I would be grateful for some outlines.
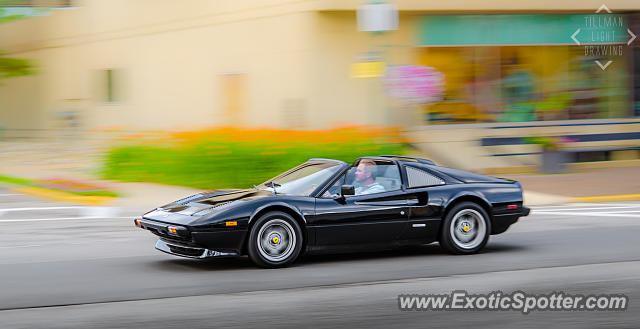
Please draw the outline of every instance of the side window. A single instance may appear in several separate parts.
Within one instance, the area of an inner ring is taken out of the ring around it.
[[[415,168],[410,166],[405,166],[406,170],[408,182],[408,188],[415,187],[442,185],[446,183],[441,179],[423,170]]]
[[[344,174],[333,184],[320,196],[324,198],[329,198],[340,194],[340,190],[342,185],[345,185],[345,177],[349,175],[349,172],[352,172],[354,168],[350,168],[348,172]]]
[[[401,181],[399,168],[394,162],[381,160],[366,159],[362,159],[348,170],[346,174],[341,176],[337,181],[322,194],[322,197],[328,198],[340,194],[340,189],[342,185],[353,185],[355,189],[355,195],[363,195],[393,191],[401,189]]]
[[[373,184],[366,187],[366,183],[360,184],[362,188],[362,193],[358,193],[358,186],[356,186],[356,194],[367,194],[368,191],[380,192],[384,192],[393,191],[401,189],[401,182],[400,173],[398,167],[395,163],[391,162],[381,161],[375,161],[376,166],[376,170],[374,172],[374,184],[380,187],[381,185],[382,189],[371,187],[373,186]]]

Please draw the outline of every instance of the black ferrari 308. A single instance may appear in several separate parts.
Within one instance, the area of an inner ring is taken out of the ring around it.
[[[252,189],[220,190],[199,193],[155,209],[135,219],[135,225],[160,237],[155,247],[159,250],[177,256],[196,258],[239,256],[247,254],[254,263],[263,267],[282,267],[291,264],[303,253],[364,249],[369,250],[409,245],[421,245],[438,241],[443,248],[454,254],[470,254],[478,252],[486,245],[490,235],[502,233],[520,217],[529,215],[529,208],[523,206],[523,190],[517,181],[497,178],[436,165],[430,160],[400,156],[385,155],[374,157],[362,157],[350,165],[342,161],[314,158]]]

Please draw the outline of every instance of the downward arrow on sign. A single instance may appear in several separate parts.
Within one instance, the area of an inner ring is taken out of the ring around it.
[[[605,65],[603,65],[597,60],[595,61],[600,68],[604,71],[612,62],[610,59]]]

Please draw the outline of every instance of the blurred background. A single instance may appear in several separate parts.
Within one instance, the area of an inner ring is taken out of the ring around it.
[[[0,0],[0,228],[1,328],[291,328],[458,327],[521,328],[637,328],[639,310],[640,260],[637,251],[640,222],[640,42],[640,0],[449,0]],[[449,256],[436,244],[408,250],[305,257],[288,269],[268,270],[254,268],[247,259],[179,260],[154,250],[155,237],[132,226],[132,219],[155,207],[207,189],[253,186],[315,156],[352,161],[362,155],[397,154],[428,158],[442,165],[520,180],[524,189],[524,203],[533,210],[504,234],[492,236],[484,251],[474,256]],[[539,294],[561,291],[574,294],[624,293],[632,300],[626,312],[576,312],[399,312],[397,294],[446,293],[462,289],[475,293],[524,291]]]
[[[366,154],[397,153],[428,157],[441,164],[492,174],[557,173],[601,168],[638,166],[640,155],[640,43],[634,38],[640,31],[640,4],[634,0],[590,1],[485,2],[457,1],[444,3],[409,0],[384,1],[334,0],[159,1],[155,0],[0,0],[0,136],[5,153],[3,173],[29,175],[25,162],[51,171],[62,163],[94,178],[211,187],[249,186],[312,156],[333,157],[349,161]],[[257,170],[238,169],[253,161]]]

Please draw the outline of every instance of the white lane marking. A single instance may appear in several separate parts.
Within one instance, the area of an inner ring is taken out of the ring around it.
[[[640,214],[636,215],[630,215],[610,213],[596,212],[576,212],[552,211],[547,212],[536,212],[533,214],[546,215],[561,215],[578,216],[582,216],[605,217],[621,217],[636,218],[640,218]]]
[[[96,217],[87,216],[83,217],[73,217],[51,218],[29,219],[0,219],[0,225],[1,223],[10,222],[26,222],[49,221],[55,221],[76,220],[84,220],[89,219],[93,220],[106,219],[132,219],[136,216],[116,217],[108,217],[102,218]]]
[[[17,196],[21,194],[16,194],[8,193],[6,194],[0,194],[0,197],[13,196]]]
[[[40,247],[43,245],[20,245],[18,246],[8,246],[0,247],[0,249],[11,248],[21,248],[36,247]]]
[[[599,210],[620,209],[629,209],[640,208],[640,207],[629,207],[617,206],[615,207],[601,207],[587,208],[589,207],[581,208],[568,208],[542,209],[533,209],[533,211],[537,212],[558,211],[565,211],[586,210]],[[636,210],[636,211],[640,211],[640,210]]]
[[[111,207],[89,206],[57,206],[55,207],[35,207],[13,208],[0,208],[0,217],[10,212],[42,211],[53,210],[77,210],[79,217],[85,217],[102,218],[115,217],[120,214],[120,207]]]
[[[23,211],[42,210],[49,210],[70,209],[84,209],[89,207],[68,206],[59,206],[57,207],[37,207],[17,208],[0,208],[0,213],[5,212]]]
[[[588,204],[594,206],[600,205],[603,206],[633,206],[640,207],[640,203],[636,202],[632,203],[628,202],[629,203],[598,203]]]
[[[554,209],[568,207],[575,207],[579,208],[590,207],[600,207],[613,206],[636,207],[640,207],[640,203],[636,202],[622,203],[602,203],[570,203],[559,205],[532,206],[532,208],[537,209]]]
[[[620,210],[608,211],[607,213],[613,214],[624,213],[639,213],[640,211],[640,209],[636,210]]]
[[[567,204],[555,205],[545,205],[537,206],[533,205],[532,207],[534,208],[538,207],[543,208],[555,208],[559,207],[576,206],[576,207],[583,206],[592,206],[603,205],[603,203],[565,203]]]
[[[607,217],[630,218],[640,218],[640,203],[613,203],[607,204],[590,203],[586,204],[575,204],[559,206],[553,206],[536,208],[532,208],[532,214],[543,215],[576,216],[589,217]]]

